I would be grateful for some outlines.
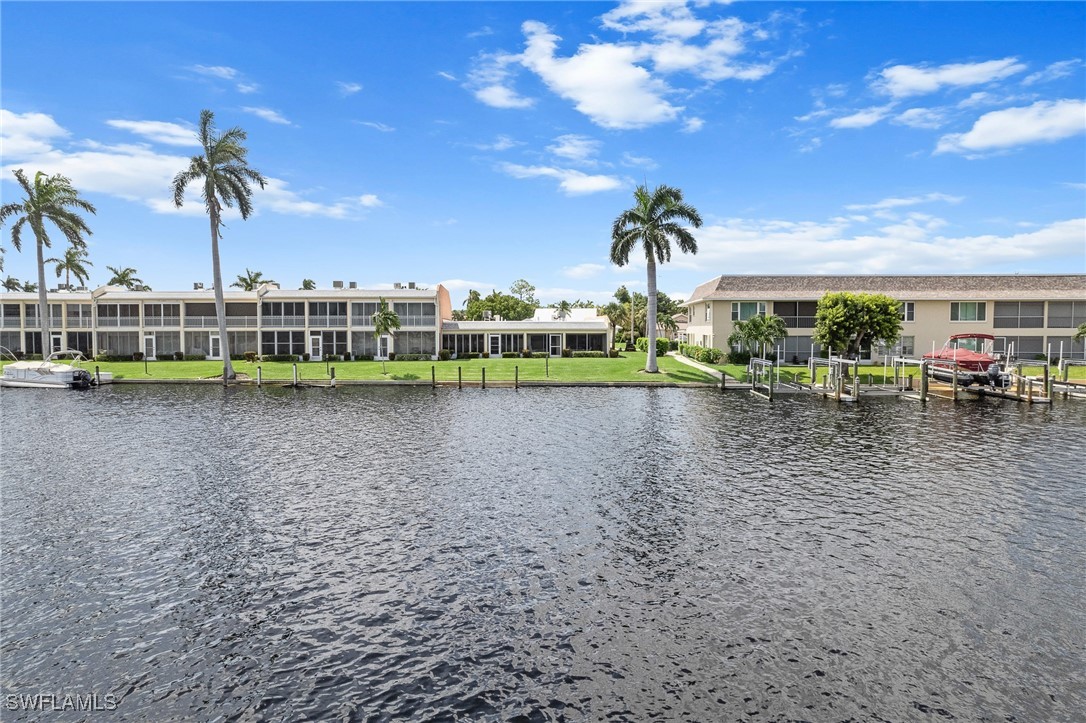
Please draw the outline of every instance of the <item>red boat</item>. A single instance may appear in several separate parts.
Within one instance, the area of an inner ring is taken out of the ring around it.
[[[931,376],[941,381],[952,382],[956,364],[958,372],[958,383],[967,386],[973,383],[987,384],[1004,387],[1010,383],[1009,375],[1002,372],[999,365],[1000,359],[994,352],[995,337],[989,334],[977,333],[965,333],[951,336],[940,350],[923,355],[923,359],[932,361],[928,366]]]

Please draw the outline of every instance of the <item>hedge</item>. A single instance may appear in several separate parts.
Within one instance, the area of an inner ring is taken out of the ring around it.
[[[656,341],[657,356],[664,356],[669,349],[670,342],[665,338],[657,338]],[[648,349],[648,337],[638,337],[635,343],[635,347],[637,351],[647,353]]]
[[[607,354],[602,351],[572,351],[572,358],[606,358]]]
[[[680,353],[687,357],[706,364],[717,364],[725,356],[721,350],[714,348],[708,348],[692,344],[680,344]]]
[[[398,361],[428,361],[432,360],[432,356],[427,354],[397,354],[395,358]]]

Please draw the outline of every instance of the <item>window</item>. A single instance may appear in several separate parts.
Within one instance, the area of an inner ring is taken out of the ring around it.
[[[180,322],[180,304],[161,304],[157,303],[153,304],[144,304],[145,325],[150,326],[155,326],[178,325]]]
[[[435,353],[434,332],[406,332],[400,331],[394,337],[394,343],[396,354],[421,354],[432,355]]]
[[[731,321],[745,321],[755,316],[765,316],[767,306],[766,302],[732,302],[731,317]]]
[[[1033,360],[1043,356],[1045,351],[1044,344],[1044,338],[1040,336],[1007,336],[1005,339],[1005,346],[1001,351],[1017,359],[1024,360]]]
[[[573,351],[605,351],[606,347],[606,334],[565,334],[565,346]]]
[[[1053,358],[1076,359],[1081,360],[1086,358],[1086,340],[1077,342],[1070,336],[1048,336],[1047,341],[1046,350],[1048,350]]]
[[[813,340],[811,336],[788,336],[778,342],[781,348],[781,356],[780,361],[783,363],[804,363],[810,358],[812,349],[812,342]],[[821,355],[821,347],[818,345],[814,345],[814,351],[816,356]]]
[[[286,354],[293,354],[298,355],[306,353],[304,337],[304,331],[263,331],[261,338],[261,351],[263,355]]]
[[[180,332],[156,332],[145,335],[155,337],[155,353],[157,359],[162,360],[171,358],[175,351],[182,351]]]
[[[351,307],[352,325],[357,326],[373,326],[372,316],[379,310],[380,304],[377,302],[352,302]]]
[[[711,322],[711,303],[706,302],[705,307],[705,311],[704,320],[707,322]]]
[[[309,312],[311,316],[319,316],[323,317],[334,316],[345,317],[347,313],[347,306],[346,302],[309,302]]]
[[[1086,301],[1049,301],[1048,306],[1048,326],[1058,328],[1074,328],[1086,322]]]
[[[1044,302],[995,302],[994,309],[993,324],[994,328],[1041,328],[1044,324]]]
[[[985,310],[986,302],[951,302],[950,321],[984,321],[986,317]]]
[[[773,305],[774,313],[782,318],[787,328],[814,329],[817,310],[817,301],[774,301]]]
[[[399,302],[393,304],[393,311],[399,316],[402,326],[433,326],[435,323],[435,305],[430,302]]]
[[[262,307],[261,311],[263,316],[279,316],[304,317],[305,311],[305,302],[262,302]]]
[[[915,307],[914,302],[901,302],[899,308],[899,318],[904,322],[915,322]]]
[[[337,355],[341,356],[347,353],[347,331],[323,331],[314,333],[311,336],[320,336],[322,344],[321,352],[323,356],[332,355]]]
[[[442,348],[447,350],[457,355],[465,353],[480,353],[486,350],[484,346],[484,334],[444,334],[442,337]]]
[[[549,346],[548,335],[544,334],[528,334],[528,349],[535,353],[542,352],[546,353],[549,352]]]

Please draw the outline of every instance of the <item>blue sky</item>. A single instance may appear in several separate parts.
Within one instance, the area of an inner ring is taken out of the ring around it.
[[[106,266],[132,266],[154,289],[184,289],[211,280],[208,221],[195,195],[180,212],[171,206],[169,181],[195,151],[192,131],[202,108],[214,110],[219,127],[240,125],[249,132],[250,163],[270,179],[250,219],[230,218],[221,247],[225,279],[251,268],[294,289],[307,277],[328,288],[334,278],[377,289],[395,282],[446,283],[458,305],[470,288],[506,290],[519,277],[536,284],[543,303],[578,298],[605,301],[620,284],[644,290],[644,262],[614,268],[608,261],[610,225],[640,183],[678,185],[704,218],[697,256],[676,255],[659,273],[660,288],[678,298],[720,273],[1005,273],[1086,271],[1086,3],[406,3],[3,3],[2,19],[2,200],[14,200],[13,168],[65,173],[97,207],[90,247],[93,285],[107,280]],[[14,253],[5,227],[5,275],[35,278],[32,247]]]

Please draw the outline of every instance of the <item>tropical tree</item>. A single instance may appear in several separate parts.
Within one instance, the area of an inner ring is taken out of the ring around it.
[[[559,320],[563,320],[570,315],[573,307],[570,302],[566,300],[563,300],[551,306],[554,307],[553,318]]]
[[[39,284],[32,282],[28,280],[22,283],[22,291],[26,293],[33,293],[39,291]],[[40,312],[40,305],[39,310]]]
[[[1086,321],[1078,326],[1073,338],[1074,341],[1082,341],[1086,340]]]
[[[667,334],[677,333],[678,327],[676,320],[670,315],[663,312],[657,312],[657,328],[664,331]]]
[[[65,276],[65,285],[70,289],[70,279],[73,274],[79,284],[85,284],[89,277],[89,273],[85,268],[94,264],[87,259],[87,252],[85,248],[79,246],[71,245],[65,251],[63,257],[46,259],[46,263],[56,263],[56,275],[58,279],[63,272]]]
[[[614,339],[616,328],[620,325],[625,322],[626,312],[625,307],[616,301],[606,305],[597,309],[597,314],[607,318],[611,327],[611,335]]]
[[[479,291],[473,289],[469,291],[468,297],[464,301],[462,305],[465,309],[469,308],[473,303],[481,301],[482,297]]]
[[[92,234],[84,219],[75,211],[80,210],[95,214],[96,210],[92,204],[80,198],[69,179],[61,175],[48,176],[41,172],[37,172],[32,183],[27,178],[22,169],[14,169],[14,174],[26,197],[21,201],[0,205],[0,224],[13,217],[17,219],[11,228],[11,240],[15,249],[21,251],[21,234],[23,227],[28,225],[35,237],[37,254],[39,319],[41,328],[41,347],[44,353],[51,348],[50,322],[46,285],[44,248],[52,246],[46,228],[46,221],[50,222],[59,229],[71,245],[85,247],[84,235],[88,236]]]
[[[272,280],[264,279],[261,271],[250,271],[247,267],[245,275],[237,275],[237,281],[231,284],[231,287],[238,287],[245,291],[254,291],[263,284],[268,283],[276,283]]]
[[[645,185],[639,185],[634,193],[635,206],[623,212],[614,220],[612,231],[611,262],[619,266],[626,265],[634,248],[640,244],[644,252],[647,266],[647,319],[655,319],[657,310],[656,264],[670,261],[672,240],[684,253],[697,253],[696,239],[680,222],[685,222],[698,229],[703,224],[700,215],[693,206],[683,201],[682,190],[664,185],[657,186],[651,193]],[[645,372],[658,373],[656,354],[656,324],[647,324],[648,351]]]
[[[787,326],[782,318],[776,314],[764,316],[758,314],[746,320],[735,321],[734,330],[727,340],[729,346],[740,348],[745,348],[753,354],[760,354],[765,357],[765,349],[774,347],[777,341],[788,336]]]
[[[534,306],[539,306],[539,302],[535,295],[536,287],[524,279],[519,279],[510,286],[510,294],[521,300]]]
[[[818,302],[815,320],[814,340],[821,345],[844,355],[855,356],[859,354],[865,343],[880,341],[891,347],[898,340],[901,330],[900,302],[884,294],[835,292],[825,294]]]
[[[137,286],[141,286],[146,290],[152,290],[141,279],[136,276],[137,270],[131,267],[127,267],[119,268],[106,265],[106,267],[113,275],[107,283],[110,286],[120,286],[130,290],[134,289]]]
[[[173,200],[177,208],[183,206],[185,190],[190,183],[200,181],[202,198],[210,220],[211,244],[215,300],[222,356],[224,364],[223,379],[227,381],[236,377],[231,363],[226,326],[225,302],[223,294],[218,241],[223,227],[222,207],[232,208],[236,205],[243,219],[247,219],[253,211],[251,183],[257,183],[263,190],[266,179],[257,171],[249,167],[247,159],[248,151],[243,144],[247,137],[246,132],[238,126],[221,133],[215,128],[212,110],[201,110],[199,128],[197,134],[203,153],[192,157],[188,168],[178,173],[173,180]]]
[[[302,280],[302,285],[299,290],[316,290],[316,285],[314,280],[306,278]]]
[[[395,331],[401,328],[401,322],[399,317],[389,306],[387,302],[384,298],[379,298],[379,309],[372,315],[372,319],[374,326],[374,337],[378,340],[384,335],[393,335]],[[385,363],[385,359],[382,357],[382,374],[386,373]]]
[[[485,318],[485,312],[489,311],[492,316],[499,316],[503,319],[510,320],[524,320],[532,317],[535,311],[535,306],[512,295],[501,293],[494,289],[490,295],[480,298],[477,292],[473,291],[469,292],[469,298],[466,303],[465,316],[466,320],[481,320]]]
[[[20,280],[9,275],[2,283],[3,290],[10,292],[17,292],[22,290],[22,283]]]

